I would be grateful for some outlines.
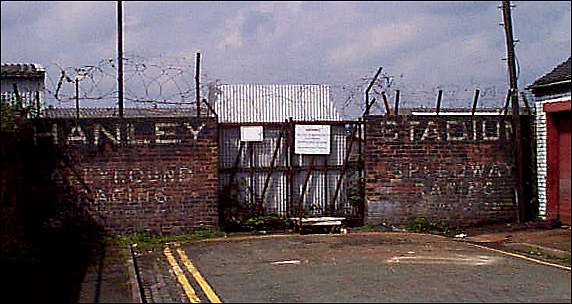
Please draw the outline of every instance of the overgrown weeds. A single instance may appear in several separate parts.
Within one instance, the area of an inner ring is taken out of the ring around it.
[[[105,240],[108,244],[120,246],[132,246],[144,250],[148,250],[162,247],[165,243],[174,242],[179,242],[184,243],[206,239],[226,236],[226,233],[217,229],[202,229],[191,232],[173,235],[162,235],[149,232],[144,232],[125,235],[108,236]]]
[[[263,231],[267,231],[286,230],[292,228],[293,223],[290,219],[284,218],[277,215],[263,215],[261,216],[253,216],[244,218],[232,217],[230,219],[225,226],[225,231],[232,232],[240,232]]]
[[[448,225],[444,222],[440,222],[434,223],[424,217],[418,217],[406,225],[406,230],[413,232],[420,233],[426,233],[446,235],[449,233],[449,229]]]

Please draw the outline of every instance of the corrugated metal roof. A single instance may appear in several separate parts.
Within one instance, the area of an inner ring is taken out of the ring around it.
[[[330,89],[328,85],[306,84],[273,84],[269,85],[253,84],[225,84],[212,87],[216,92],[210,92],[210,96],[215,98],[215,110],[218,115],[219,122],[226,123],[267,122],[282,122],[291,117],[295,120],[313,121],[320,120],[336,121],[341,119],[330,97]]]
[[[45,69],[40,65],[31,63],[27,64],[13,63],[15,64],[9,63],[2,63],[0,69],[1,77],[43,77],[45,74]]]
[[[196,109],[190,108],[161,108],[157,109],[149,108],[124,108],[124,117],[128,118],[149,117],[192,117],[196,116]],[[118,117],[118,108],[80,108],[80,118],[101,118]],[[49,108],[44,110],[43,116],[46,118],[76,118],[76,108]]]

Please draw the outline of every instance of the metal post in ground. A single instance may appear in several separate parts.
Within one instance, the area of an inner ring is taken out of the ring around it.
[[[474,96],[472,108],[471,114],[473,117],[476,111],[478,100],[480,94],[480,90],[478,89],[475,90],[475,94]]]
[[[389,116],[391,113],[391,111],[387,97],[384,91],[381,92],[381,93],[383,101],[384,101],[384,106],[386,111],[386,115]]]
[[[442,99],[443,90],[439,90],[437,99],[436,110],[436,115],[439,115],[441,107],[441,103]]]
[[[79,123],[80,116],[79,101],[79,79],[76,75],[75,84],[75,92],[76,110],[76,119]]]
[[[379,67],[379,68],[374,77],[368,86],[368,87],[365,92],[365,109],[364,115],[369,115],[369,106],[370,108],[369,101],[369,92],[373,86],[378,77],[381,72],[383,68],[384,67]]]
[[[400,100],[400,90],[396,90],[395,100],[394,115],[398,115],[399,104]]]

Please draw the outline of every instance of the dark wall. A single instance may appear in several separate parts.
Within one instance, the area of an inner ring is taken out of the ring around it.
[[[183,118],[161,118],[127,119],[123,128],[116,118],[80,119],[79,123],[72,119],[42,120],[35,124],[35,142],[37,147],[44,148],[49,147],[54,151],[57,164],[50,177],[58,184],[68,184],[68,192],[77,193],[75,200],[86,208],[99,224],[109,231],[122,233],[140,231],[150,231],[158,233],[179,233],[202,227],[218,227],[218,162],[217,127],[215,119]]]
[[[513,221],[516,216],[516,207],[513,196],[514,175],[512,169],[512,150],[510,117],[489,116],[398,116],[371,116],[367,118],[365,157],[366,183],[366,222],[373,223],[403,224],[418,217],[425,217],[434,222],[440,221],[459,226],[490,222]]]

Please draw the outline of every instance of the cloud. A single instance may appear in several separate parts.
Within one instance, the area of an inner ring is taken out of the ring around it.
[[[204,81],[218,79],[226,83],[248,82],[267,83],[304,82],[351,86],[363,82],[361,78],[372,75],[380,65],[390,75],[403,75],[395,83],[403,88],[402,94],[419,88],[456,87],[471,91],[477,86],[506,87],[505,41],[503,29],[498,25],[502,18],[497,1],[485,2],[124,2],[125,52],[149,58],[167,56],[190,59],[188,66],[192,71],[195,52],[201,50]],[[54,62],[66,66],[96,63],[103,58],[116,57],[116,2],[1,2],[1,62],[36,62],[46,65]],[[524,87],[570,56],[570,2],[517,2],[513,14],[515,37],[521,41],[516,48],[520,66],[519,86]],[[433,96],[428,93],[415,98],[433,100]]]
[[[246,17],[242,25],[242,34],[246,39],[251,40],[256,40],[257,37],[271,34],[274,31],[275,25],[273,21],[273,15],[269,13],[254,12],[250,12]]]
[[[328,64],[343,66],[345,67],[354,65],[360,61],[369,61],[374,57],[388,57],[393,56],[396,51],[399,51],[413,42],[422,38],[425,30],[420,20],[409,20],[408,22],[387,24],[388,25],[376,25],[371,28],[365,29],[346,41],[343,41],[339,46],[332,49],[328,52]]]

